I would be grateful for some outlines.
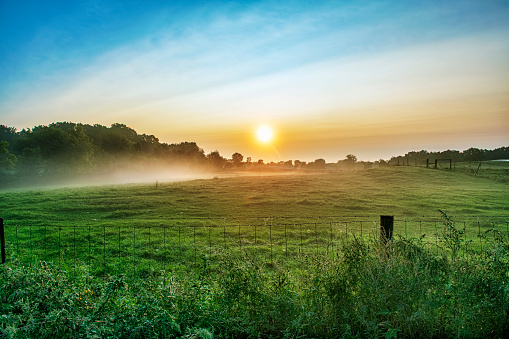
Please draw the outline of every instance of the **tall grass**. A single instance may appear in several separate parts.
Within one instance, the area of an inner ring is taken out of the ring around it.
[[[153,271],[139,271],[137,277],[118,275],[97,277],[91,274],[86,265],[80,265],[78,274],[74,275],[41,262],[28,268],[14,261],[0,268],[0,337],[17,338],[71,337],[154,338],[180,337],[185,338],[290,338],[317,337],[340,338],[369,337],[402,338],[503,337],[509,332],[509,254],[507,236],[501,235],[487,242],[486,252],[481,254],[471,253],[453,258],[434,254],[419,240],[397,239],[385,245],[377,241],[351,237],[342,241],[334,258],[307,256],[305,270],[265,263],[246,254],[232,254],[226,250],[218,254],[219,265],[209,266],[206,260],[195,270]]]

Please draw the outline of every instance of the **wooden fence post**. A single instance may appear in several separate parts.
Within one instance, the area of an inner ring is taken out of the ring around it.
[[[394,216],[387,216],[381,215],[380,217],[381,233],[381,238],[382,242],[386,243],[388,240],[392,240],[393,230],[394,220]]]
[[[5,241],[4,225],[3,218],[0,218],[0,238],[1,256],[1,261],[3,265],[6,261]]]

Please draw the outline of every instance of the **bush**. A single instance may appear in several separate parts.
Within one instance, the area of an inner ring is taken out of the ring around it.
[[[302,259],[300,269],[289,269],[276,264],[266,265],[245,255],[240,257],[226,252],[219,256],[219,261],[195,271],[176,271],[147,274],[143,277],[109,276],[101,277],[92,276],[84,264],[71,274],[43,262],[30,268],[14,261],[0,267],[0,338],[95,337],[128,338],[233,338],[270,338],[324,337],[333,338],[376,337],[394,338],[425,337],[429,338],[484,337],[503,338],[509,330],[509,261],[506,237],[494,237],[494,241],[485,253],[452,258],[432,255],[419,240],[395,240],[386,244],[356,239],[344,240],[334,258],[308,257]]]

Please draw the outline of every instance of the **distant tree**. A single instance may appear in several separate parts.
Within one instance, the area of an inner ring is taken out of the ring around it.
[[[139,137],[136,131],[133,129],[129,127],[124,124],[116,123],[115,123],[111,125],[110,130],[118,133],[122,135],[134,144],[138,142],[139,141]]]
[[[360,162],[360,164],[362,164],[365,170],[366,169],[371,169],[373,167],[373,163],[368,161],[369,162]]]
[[[227,160],[221,156],[219,152],[217,150],[212,152],[207,155],[207,158],[212,166],[215,168],[221,169],[224,168],[225,164],[226,164]]]
[[[501,147],[490,151],[485,151],[485,154],[486,160],[496,160],[509,159],[509,147]]]
[[[264,161],[261,159],[260,158],[257,162],[257,164],[261,166],[264,165]]]
[[[346,159],[344,159],[348,162],[353,164],[357,162],[357,158],[356,156],[352,154],[348,154],[347,156],[346,154]]]
[[[101,142],[101,148],[105,151],[110,154],[125,154],[131,151],[133,145],[126,136],[120,133],[111,132],[113,133],[108,133],[103,136]]]
[[[236,167],[240,167],[242,163],[244,156],[241,154],[237,152],[232,155],[232,161],[234,166]]]
[[[303,163],[299,160],[295,160],[294,163],[295,168],[299,169],[300,167],[301,169],[302,164]]]
[[[419,164],[424,164],[429,157],[429,152],[424,150],[422,150],[418,152],[414,151],[408,152],[405,156],[406,160],[407,158],[407,164],[412,164],[416,166]]]
[[[469,148],[467,151],[466,149],[463,153],[465,162],[466,161],[480,161],[485,160],[484,151],[476,148]]]
[[[10,153],[8,149],[9,145],[7,141],[0,141],[0,171],[5,172],[13,170],[16,162],[17,160],[16,156]]]
[[[155,135],[149,135],[143,134],[138,136],[139,141],[134,145],[134,148],[139,152],[146,154],[152,154],[156,152],[160,147],[159,139],[154,136]]]
[[[324,159],[320,158],[318,159],[317,159],[313,162],[308,164],[308,167],[315,169],[325,169],[326,163],[326,161]]]
[[[168,156],[168,160],[173,163],[187,164],[193,166],[200,166],[205,165],[209,162],[203,150],[194,142],[180,142],[182,143],[167,145],[166,147],[169,152]]]
[[[461,156],[460,152],[456,150],[449,150],[441,152],[440,156],[444,159],[451,159],[456,162],[457,161],[459,161]]]
[[[0,141],[6,141],[8,144],[7,148],[8,147],[13,146],[17,138],[19,137],[17,133],[16,134],[16,129],[12,127],[8,127],[4,125],[0,125]]]
[[[22,154],[18,156],[18,161],[16,167],[16,171],[18,176],[24,180],[28,178],[34,179],[40,177],[44,175],[47,169],[47,161],[43,157],[41,153],[40,148],[25,148]]]
[[[72,161],[74,161],[74,168],[79,171],[87,171],[93,165],[95,152],[96,152],[96,147],[91,140],[85,133],[82,125],[76,125],[69,133],[69,137],[73,151],[72,152],[73,154]]]
[[[19,139],[16,144],[17,154],[27,154],[34,151],[28,151],[37,149],[37,153],[47,162],[48,168],[52,173],[73,173],[77,171],[82,171],[91,165],[93,158],[95,148],[89,138],[85,135],[81,126],[75,126],[69,133],[55,126],[39,126],[25,133],[24,137]]]

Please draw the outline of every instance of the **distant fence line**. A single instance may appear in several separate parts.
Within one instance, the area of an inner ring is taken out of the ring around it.
[[[268,263],[279,262],[287,263],[306,256],[336,256],[342,241],[352,237],[362,238],[371,237],[376,239],[380,236],[381,220],[376,217],[316,217],[312,218],[266,217],[244,219],[228,218],[166,218],[166,225],[129,226],[113,225],[38,225],[1,222],[0,235],[2,246],[2,262],[13,259],[29,264],[38,260],[52,262],[61,267],[72,267],[81,264],[108,271],[128,267],[133,270],[147,268],[165,269],[177,265],[205,265],[221,252],[246,254]],[[497,240],[497,236],[509,237],[509,216],[484,217],[464,216],[455,219],[454,224],[460,235],[461,249],[480,251],[490,242]],[[394,218],[393,236],[408,239],[417,238],[437,252],[445,250],[440,246],[445,226],[444,218],[432,217]]]

